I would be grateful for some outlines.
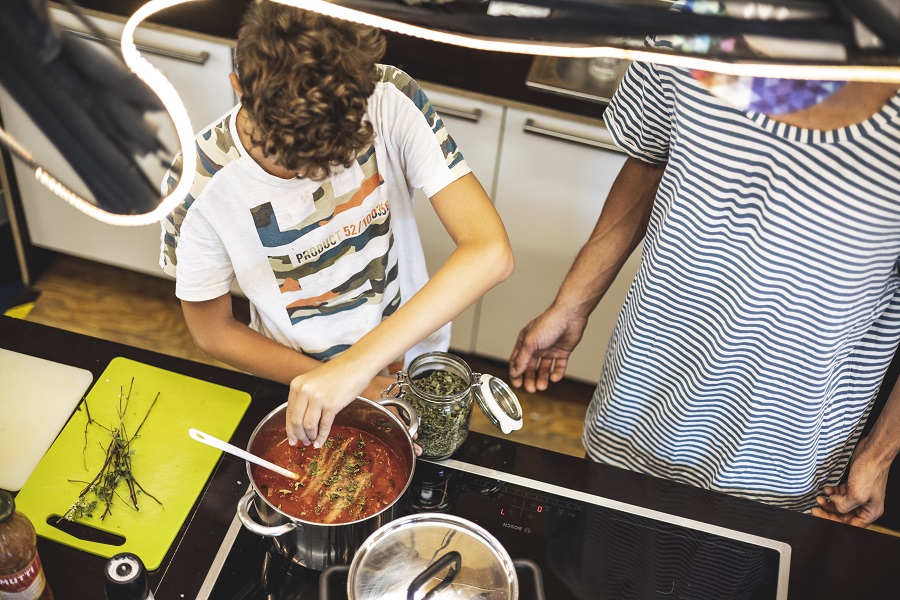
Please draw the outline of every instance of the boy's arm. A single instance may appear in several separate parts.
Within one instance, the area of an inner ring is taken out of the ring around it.
[[[196,345],[207,354],[237,369],[284,384],[289,384],[294,377],[322,365],[320,361],[314,359],[281,344],[253,330],[233,317],[231,294],[226,294],[212,300],[200,302],[181,301],[186,323]],[[382,391],[395,381],[394,377],[378,376],[371,378],[361,395],[376,400]]]
[[[508,277],[513,270],[513,257],[505,229],[500,218],[478,180],[470,173],[449,184],[430,198],[435,210],[457,247],[444,264],[419,291],[394,313],[342,354],[319,368],[298,377],[291,382],[287,428],[289,440],[321,445],[328,436],[335,414],[355,397],[372,378],[392,360],[456,317],[494,286]]]

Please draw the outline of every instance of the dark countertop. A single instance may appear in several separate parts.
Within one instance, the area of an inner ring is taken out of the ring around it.
[[[388,46],[383,62],[401,68],[416,79],[489,96],[586,117],[600,119],[604,105],[528,88],[525,83],[533,57],[525,55],[478,51],[387,32]],[[208,0],[204,2],[191,2],[168,9],[150,18],[151,22],[228,39],[236,38],[240,19],[249,0]],[[121,16],[130,16],[146,0],[84,0],[78,3],[84,7]]]
[[[627,471],[473,432],[460,453],[461,460],[499,470],[482,451],[473,451],[489,440],[506,448],[509,459],[501,469],[512,474],[697,521],[785,542],[792,547],[789,593],[791,598],[886,598],[898,595],[896,565],[900,563],[900,538],[851,527],[733,497]],[[285,401],[288,387],[251,376],[3,316],[0,320],[0,347],[86,369],[98,377],[114,357],[124,357],[250,393],[253,401],[230,442],[245,448],[254,427],[272,409]],[[234,516],[236,505],[246,488],[236,482],[246,479],[244,462],[224,455],[159,569],[149,575],[158,600],[175,600],[195,597]],[[42,538],[38,547],[57,600],[102,597],[102,568],[106,560]]]

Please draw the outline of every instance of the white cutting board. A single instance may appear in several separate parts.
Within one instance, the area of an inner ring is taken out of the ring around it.
[[[0,489],[19,491],[64,426],[92,383],[93,377],[90,371],[7,350],[0,348]]]

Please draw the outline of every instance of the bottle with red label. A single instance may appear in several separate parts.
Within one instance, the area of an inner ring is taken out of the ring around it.
[[[12,494],[0,489],[0,600],[53,600],[54,596],[47,583],[37,550],[35,529],[27,517],[15,510],[15,504]]]

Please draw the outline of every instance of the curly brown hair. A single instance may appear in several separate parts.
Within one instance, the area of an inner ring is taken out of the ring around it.
[[[265,0],[252,2],[245,14],[239,31],[235,53],[235,69],[241,85],[241,101],[254,127],[248,133],[253,144],[280,166],[314,180],[326,179],[337,165],[349,167],[359,152],[374,140],[373,125],[364,119],[368,100],[380,78],[375,64],[385,52],[385,41],[379,30]]]

